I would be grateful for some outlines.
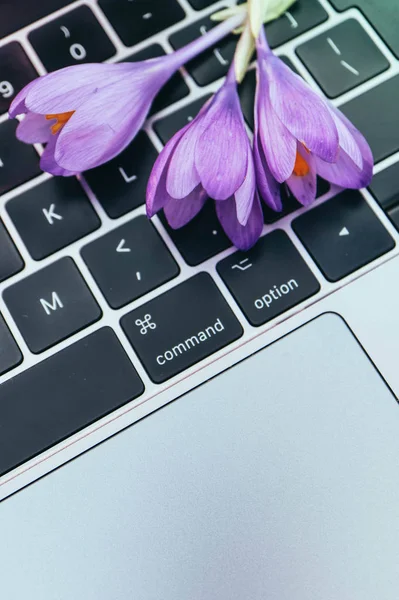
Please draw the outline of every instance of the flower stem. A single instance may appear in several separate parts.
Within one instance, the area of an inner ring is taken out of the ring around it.
[[[252,34],[251,25],[249,19],[247,19],[242,33],[237,45],[234,56],[235,70],[235,74],[237,83],[241,83],[244,78],[255,49],[255,41]]]
[[[245,20],[247,14],[237,14],[213,28],[209,31],[186,46],[174,52],[171,56],[172,57],[176,70],[225,37],[234,30],[241,26]]]

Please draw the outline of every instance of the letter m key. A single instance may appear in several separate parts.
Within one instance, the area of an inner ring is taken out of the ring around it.
[[[52,295],[51,302],[45,301],[47,300],[40,298],[40,302],[47,315],[51,315],[51,311],[56,311],[57,307],[62,308],[63,308],[63,304],[61,300],[56,292],[52,292]]]
[[[45,217],[50,225],[53,225],[55,220],[61,220],[64,218],[63,217],[55,212],[56,207],[54,203],[52,203],[49,208],[50,209],[43,208],[42,211]]]

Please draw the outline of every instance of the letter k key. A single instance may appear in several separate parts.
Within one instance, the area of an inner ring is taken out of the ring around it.
[[[11,200],[7,204],[7,209],[12,220],[32,257],[36,260],[40,260],[93,231],[100,225],[100,221],[78,181],[72,178],[52,178]]]
[[[53,202],[48,209],[42,207],[42,211],[45,217],[50,225],[53,225],[56,220],[61,220],[64,218],[59,214],[55,213],[56,206]]]

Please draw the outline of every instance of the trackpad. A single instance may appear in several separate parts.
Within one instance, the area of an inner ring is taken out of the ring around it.
[[[0,541],[1,587],[5,598],[39,600],[82,598],[88,600],[312,600],[397,600],[399,585],[399,415],[398,404],[341,318],[329,313],[306,325],[3,503],[0,509]]]

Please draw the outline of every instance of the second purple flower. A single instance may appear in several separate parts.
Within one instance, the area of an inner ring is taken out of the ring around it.
[[[226,234],[237,247],[244,250],[252,246],[260,236],[263,226],[263,215],[256,187],[255,174],[252,150],[245,126],[238,95],[233,62],[222,88],[204,105],[196,118],[173,137],[161,152],[156,162],[149,181],[147,191],[147,213],[150,218],[163,207],[168,224],[173,228],[180,228],[189,222],[202,208],[208,197],[215,199],[217,216]]]

